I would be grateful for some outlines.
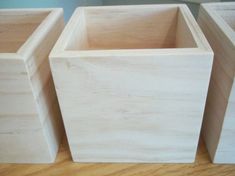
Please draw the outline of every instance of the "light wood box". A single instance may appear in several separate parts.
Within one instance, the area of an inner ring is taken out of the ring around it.
[[[153,163],[157,162],[168,163],[186,163],[194,161],[199,137],[212,64],[213,54],[206,40],[186,5],[141,5],[139,6],[121,6],[91,7],[77,8],[52,51],[50,61],[53,76],[73,160],[77,162],[130,162]]]
[[[213,162],[216,163],[235,163],[235,83],[234,79],[235,73],[235,8],[235,2],[228,3],[221,3],[203,4],[201,7],[198,21],[202,29],[211,45],[212,49],[214,50],[215,56],[212,72],[212,78],[210,84],[203,125],[203,135],[209,152]]]
[[[48,163],[53,162],[56,156],[60,139],[60,134],[63,130],[61,117],[56,95],[50,69],[48,56],[51,50],[63,29],[64,24],[63,19],[63,9],[2,9],[0,11],[0,162],[9,163]]]

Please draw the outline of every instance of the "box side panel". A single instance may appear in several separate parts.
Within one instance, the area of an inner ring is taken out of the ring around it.
[[[22,60],[6,59],[0,59],[0,127],[0,162],[11,163],[23,163],[38,162],[45,161],[45,159],[49,159],[49,153],[46,142],[43,136],[43,132],[36,108],[36,107],[30,86],[27,73],[23,62]]]
[[[110,57],[52,58],[52,70],[68,139],[74,161],[83,162],[141,162],[145,163],[163,162],[168,163],[172,162],[181,163],[193,162],[195,157],[206,97],[209,82],[212,60],[212,55],[181,54],[180,56],[174,55],[139,56],[133,57],[122,56]]]
[[[63,132],[63,127],[58,103],[54,86],[53,80],[51,74],[48,56],[63,29],[64,25],[62,13],[61,15],[53,20],[55,20],[53,24],[47,32],[43,36],[39,43],[31,53],[30,57],[26,61],[27,69],[29,76],[33,93],[37,107],[37,109],[41,123],[43,126],[44,134],[47,141],[49,150],[51,154],[51,162],[55,159],[58,149],[60,142],[61,136]]]
[[[223,145],[231,146],[231,141],[225,140],[222,139],[228,137],[223,137],[224,131],[231,130],[229,126],[231,125],[230,118],[225,117],[226,109],[230,105],[228,104],[234,79],[235,68],[235,64],[234,59],[235,49],[233,45],[217,24],[213,20],[203,8],[201,7],[198,21],[213,50],[214,50],[215,56],[213,65],[212,76],[207,100],[207,104],[204,117],[203,130],[203,135],[209,152],[213,161],[216,162],[220,160],[226,163],[228,158],[227,156],[222,157],[221,152],[218,160],[217,154],[220,150],[225,153],[229,151],[218,146],[225,146]],[[228,134],[227,132],[224,133]]]
[[[227,107],[226,110],[225,116],[222,133],[221,134],[220,143],[219,143],[215,159],[216,164],[217,163],[231,163],[229,164],[235,163],[235,139],[235,126],[234,128],[235,120],[235,82],[233,82],[233,84]]]

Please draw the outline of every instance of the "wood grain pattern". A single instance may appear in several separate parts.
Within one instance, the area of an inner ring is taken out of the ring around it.
[[[48,60],[48,56],[63,28],[63,14],[62,9],[24,9],[16,10],[0,10],[0,39],[1,43],[0,52],[0,162],[13,163],[44,163],[53,162],[57,153],[61,134],[63,131],[59,108],[55,92]]]
[[[212,53],[210,48],[186,5],[144,5],[142,6],[87,7],[77,9],[60,37],[51,54],[50,58],[53,76],[73,159],[77,162],[133,162],[152,163],[156,162],[171,163],[185,163],[194,161],[196,152],[212,64]]]
[[[235,99],[235,84],[234,80],[235,76],[235,33],[234,29],[235,21],[235,3],[215,3],[210,4],[205,4],[201,7],[198,21],[202,28],[215,53],[215,59],[213,64],[212,79],[211,79],[207,103],[203,128],[203,134],[212,159],[214,163],[235,163]]]
[[[211,164],[210,158],[206,149],[203,140],[200,141],[198,150],[196,160],[194,164],[110,164],[80,163],[74,163],[71,158],[68,145],[66,140],[63,140],[63,142],[58,153],[55,163],[51,164],[0,164],[0,176],[43,176],[47,175],[54,176],[112,176],[164,176],[204,176],[235,176],[235,165],[221,165]]]
[[[48,16],[49,12],[47,11],[42,12],[38,11],[33,12],[20,10],[16,12],[12,11],[1,10],[0,13],[0,52],[2,53],[6,53],[11,52],[16,53],[17,51],[35,30],[42,21]]]

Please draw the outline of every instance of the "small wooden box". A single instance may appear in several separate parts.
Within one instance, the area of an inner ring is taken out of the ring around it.
[[[48,56],[51,50],[63,29],[64,24],[63,19],[63,9],[13,9],[5,10],[1,9],[0,12],[0,162],[9,163],[49,163],[54,161],[55,159],[60,141],[60,133],[63,131],[61,117],[53,82],[50,69]]]
[[[198,21],[207,38],[210,43],[215,55],[212,72],[212,78],[210,82],[203,126],[203,135],[210,155],[214,163],[235,163],[235,83],[234,79],[235,75],[235,2],[228,3],[222,3],[202,4],[200,11]]]
[[[85,7],[77,9],[74,13],[51,53],[50,60],[54,80],[73,160],[79,162],[132,162],[153,163],[157,162],[170,163],[185,163],[194,161],[199,137],[212,64],[213,54],[207,42],[186,5],[141,5],[136,6]]]

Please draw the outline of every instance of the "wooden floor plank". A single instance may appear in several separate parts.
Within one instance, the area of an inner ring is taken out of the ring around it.
[[[71,157],[66,139],[65,137],[60,147],[59,153],[56,160],[55,164],[0,164],[0,176],[43,176],[47,175],[54,176],[74,176],[78,175],[87,176],[122,176],[126,175],[131,176],[155,176],[159,175],[164,176],[182,176],[186,175],[195,176],[201,175],[200,176],[235,176],[235,165],[216,165],[211,163],[208,153],[202,140],[200,142],[197,156],[195,164],[96,164],[91,163],[87,164],[82,163],[73,163]]]

